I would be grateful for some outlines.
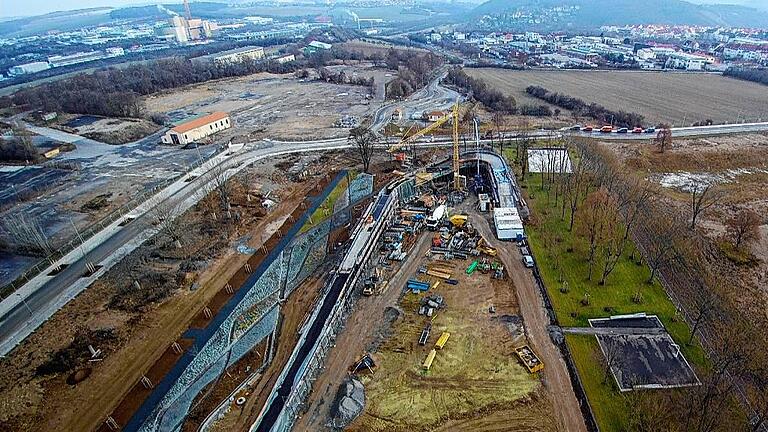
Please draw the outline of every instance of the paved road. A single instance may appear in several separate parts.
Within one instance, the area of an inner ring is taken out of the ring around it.
[[[391,102],[385,104],[374,113],[371,129],[377,131],[389,123],[395,108],[401,108],[404,112],[404,119],[410,118],[412,114],[426,111],[437,110],[444,110],[450,107],[461,95],[440,85],[440,81],[448,74],[448,67],[443,66],[438,72],[435,78],[425,87],[415,92],[403,101]]]
[[[152,215],[151,208],[161,203],[176,207],[180,212],[190,207],[203,197],[202,192],[214,177],[210,172],[214,166],[220,166],[229,177],[257,160],[290,153],[338,149],[347,147],[346,141],[310,142],[297,144],[263,143],[233,155],[221,155],[201,172],[193,171],[193,177],[186,176],[169,187],[170,196],[154,199],[130,214],[136,218],[121,228],[117,222],[87,241],[83,249],[77,248],[58,262],[69,265],[55,276],[48,276],[49,269],[27,283],[14,295],[4,300],[0,306],[4,313],[0,321],[0,355],[5,355],[59,309],[97,279],[102,274],[151,236],[157,229],[153,224],[156,218]],[[86,272],[86,262],[104,266],[90,277],[82,277]],[[184,180],[192,177],[191,181]]]
[[[730,134],[739,133],[751,133],[768,131],[768,122],[762,122],[758,123],[748,123],[690,127],[671,128],[673,137],[689,137]],[[650,140],[655,138],[657,134],[635,134],[629,133],[625,134],[613,133],[600,133],[599,131],[587,132],[565,131],[560,132],[574,136],[595,137],[604,140]]]

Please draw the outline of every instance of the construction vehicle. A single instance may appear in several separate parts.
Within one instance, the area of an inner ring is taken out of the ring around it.
[[[430,125],[411,134],[407,133],[399,142],[391,146],[388,150],[389,153],[395,154],[401,149],[414,143],[419,138],[437,129],[446,123],[452,121],[453,160],[453,169],[454,189],[458,190],[462,190],[462,185],[460,173],[459,144],[459,104],[457,100],[450,113],[438,119]],[[405,162],[407,162],[407,155],[406,158]]]
[[[529,372],[530,373],[535,373],[544,369],[544,365],[538,357],[531,348],[526,345],[515,349],[515,352]]]
[[[468,219],[467,215],[458,214],[450,217],[449,219],[452,225],[457,228],[460,228],[467,224]]]
[[[356,374],[362,372],[370,372],[372,375],[377,367],[375,362],[369,353],[366,353],[357,359],[350,369],[353,374]]]
[[[479,246],[478,245],[477,250],[482,253],[492,257],[496,257],[498,252],[495,248],[488,246]]]
[[[441,222],[445,216],[447,209],[445,205],[439,205],[433,212],[426,220],[425,224],[428,229],[433,231],[437,230]]]

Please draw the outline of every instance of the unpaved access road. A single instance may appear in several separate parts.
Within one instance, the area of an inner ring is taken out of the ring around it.
[[[368,350],[371,344],[375,343],[381,333],[386,331],[389,324],[385,316],[387,308],[396,306],[404,285],[408,278],[415,274],[421,263],[420,259],[430,248],[431,237],[427,235],[420,235],[404,265],[390,278],[384,291],[379,295],[359,298],[350,317],[345,321],[344,328],[339,335],[334,346],[328,353],[323,372],[313,384],[312,390],[307,400],[305,413],[297,420],[294,431],[318,431],[333,430],[326,426],[337,391],[348,374],[348,368]]]
[[[549,319],[545,311],[543,299],[530,270],[524,267],[519,251],[514,243],[498,241],[489,222],[476,214],[469,213],[472,224],[490,244],[498,250],[498,257],[505,267],[516,289],[521,313],[530,346],[538,355],[545,365],[545,369],[541,373],[545,387],[557,409],[555,410],[560,430],[567,432],[586,432],[586,426],[574,392],[566,365],[559,351],[550,338],[547,329]]]

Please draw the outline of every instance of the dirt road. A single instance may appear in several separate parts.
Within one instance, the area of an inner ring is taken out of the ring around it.
[[[560,430],[568,432],[586,432],[586,426],[582,416],[579,403],[575,395],[565,363],[558,349],[550,339],[547,329],[549,322],[541,295],[530,270],[524,267],[517,246],[511,242],[502,242],[497,239],[488,221],[475,214],[470,214],[472,223],[489,243],[498,250],[499,256],[507,271],[516,289],[521,313],[530,345],[537,353],[546,366],[542,374],[542,381],[557,409],[555,410]]]
[[[337,338],[334,348],[329,351],[324,371],[315,382],[306,404],[306,412],[297,420],[294,431],[317,431],[332,430],[325,425],[329,418],[332,403],[340,384],[348,374],[348,367],[371,346],[388,327],[389,323],[384,316],[387,307],[396,306],[406,280],[416,273],[421,261],[415,257],[424,255],[430,246],[430,235],[421,235],[410,253],[405,265],[395,272],[389,281],[385,290],[379,295],[359,298],[352,314],[346,321],[344,328]]]

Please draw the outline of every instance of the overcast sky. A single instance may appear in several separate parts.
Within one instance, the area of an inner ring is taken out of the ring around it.
[[[56,11],[108,6],[121,6],[139,4],[156,3],[149,0],[0,0],[0,16],[4,17],[21,16],[30,16],[43,14]],[[180,0],[163,0],[162,3],[180,3]]]

